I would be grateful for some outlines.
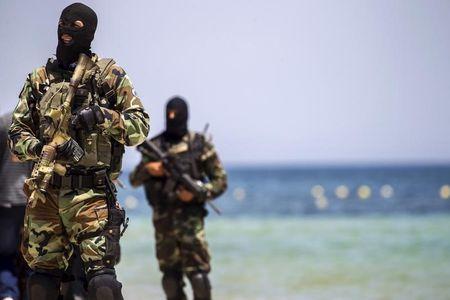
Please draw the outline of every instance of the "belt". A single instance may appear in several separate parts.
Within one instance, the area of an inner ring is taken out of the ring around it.
[[[65,176],[61,176],[57,174],[53,174],[52,179],[50,183],[53,186],[57,188],[63,188],[80,189],[84,188],[105,187],[107,178],[108,175],[106,169],[101,169],[103,170],[88,171],[84,174],[70,174]]]

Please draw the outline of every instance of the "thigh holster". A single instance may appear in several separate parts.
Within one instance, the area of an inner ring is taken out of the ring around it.
[[[119,262],[120,258],[120,246],[119,241],[127,225],[127,220],[125,216],[125,210],[119,207],[108,208],[108,221],[106,226],[101,235],[105,236],[106,242],[106,246],[105,255],[103,259],[103,262],[106,267],[112,267]],[[120,228],[123,224],[123,230]]]
[[[81,182],[88,182],[88,186],[97,188],[105,191],[106,200],[108,211],[108,222],[102,230],[79,235],[77,239],[78,243],[80,243],[86,239],[100,236],[104,236],[106,245],[105,250],[105,255],[101,261],[96,261],[88,262],[87,268],[92,267],[103,267],[112,268],[120,261],[120,248],[119,241],[128,225],[128,218],[126,218],[125,210],[119,206],[116,196],[116,191],[115,187],[111,181],[108,173],[105,169],[101,169],[81,177]],[[75,182],[80,182],[79,180],[75,180]],[[73,178],[70,182],[74,182]],[[89,180],[85,178],[90,178]]]
[[[103,230],[79,235],[76,242],[80,243],[86,239],[95,237],[104,236],[105,238],[105,254],[101,261],[93,261],[85,262],[85,269],[99,269],[103,267],[112,268],[120,261],[120,246],[119,241],[125,230],[128,225],[128,220],[126,217],[125,210],[118,206],[108,207],[108,220],[106,225]]]

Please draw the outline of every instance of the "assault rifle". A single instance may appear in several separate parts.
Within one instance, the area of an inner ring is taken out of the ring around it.
[[[71,139],[69,133],[72,103],[78,86],[84,75],[86,70],[91,68],[95,63],[85,54],[80,54],[76,67],[70,81],[68,91],[65,100],[57,110],[52,114],[53,124],[56,124],[56,127],[49,143],[43,146],[38,162],[35,165],[31,174],[31,180],[33,183],[33,193],[30,197],[35,198],[34,193],[38,191],[45,193],[51,179],[54,173],[64,176],[66,172],[66,167],[56,162],[57,147],[67,142]],[[73,158],[76,162],[80,160],[84,154],[83,148],[79,147],[73,154]]]
[[[193,179],[190,174],[186,173],[177,159],[177,158],[162,151],[151,141],[146,141],[136,148],[143,154],[151,157],[156,156],[156,158],[162,162],[163,166],[166,171],[171,177],[174,183],[173,188],[178,184],[182,185],[184,187],[196,197],[201,199],[205,199],[207,204],[219,215],[221,214],[220,210],[209,200],[207,198],[207,192],[200,182]]]

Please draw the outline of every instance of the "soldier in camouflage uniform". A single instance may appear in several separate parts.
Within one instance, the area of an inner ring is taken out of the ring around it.
[[[200,199],[181,186],[174,186],[172,191],[167,189],[170,184],[170,175],[165,173],[163,166],[155,157],[143,156],[141,162],[130,175],[130,182],[135,187],[144,184],[147,197],[153,211],[153,222],[155,230],[156,248],[156,254],[160,268],[163,273],[162,284],[168,300],[176,300],[187,299],[183,289],[183,275],[187,276],[191,283],[195,300],[201,300],[211,299],[211,289],[208,277],[210,270],[210,257],[204,231],[204,218],[207,214],[204,203],[220,196],[227,188],[227,177],[213,145],[201,134],[188,131],[187,127],[188,113],[187,103],[179,97],[175,97],[168,102],[166,110],[166,130],[151,140],[163,151],[178,158],[187,173],[197,180],[203,181],[203,186],[207,193],[206,199]]]
[[[72,119],[69,140],[57,148],[57,162],[67,167],[68,171],[65,176],[53,175],[49,188],[41,196],[28,201],[24,223],[24,237],[22,243],[22,254],[34,272],[27,281],[30,300],[58,299],[62,271],[67,268],[74,244],[78,246],[88,280],[88,299],[122,299],[121,284],[117,281],[114,268],[117,259],[121,224],[124,217],[123,212],[114,197],[115,191],[106,188],[119,174],[124,147],[143,143],[149,131],[149,119],[124,70],[111,59],[101,59],[89,50],[97,25],[97,16],[91,8],[80,3],[75,3],[63,9],[58,26],[58,43],[56,59],[50,59],[45,66],[38,68],[28,75],[19,97],[19,101],[14,113],[9,135],[12,150],[19,159],[37,161],[44,144],[48,143],[55,128],[53,117],[55,110],[64,102],[68,89],[68,85],[80,53],[88,55],[94,63],[86,72],[76,92],[72,108]],[[82,159],[77,162],[73,159],[75,150],[80,147],[85,151]],[[29,180],[25,185],[26,192],[32,188]]]

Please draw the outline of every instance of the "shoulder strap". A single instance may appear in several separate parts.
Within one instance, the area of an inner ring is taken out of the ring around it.
[[[202,134],[198,133],[193,133],[192,142],[192,149],[195,151],[203,151],[203,149],[205,145],[205,138]]]
[[[100,77],[103,81],[105,79],[109,72],[112,66],[116,63],[114,60],[115,59],[107,58],[103,58],[99,60],[96,63],[100,70]]]
[[[53,58],[49,58],[45,67],[46,76],[47,81],[47,85],[64,81],[64,80],[69,81],[70,81],[71,76],[71,72],[70,72],[66,70],[62,70],[58,65],[58,64],[57,60]]]
[[[202,135],[194,132],[192,133],[190,132],[188,136],[188,143],[190,160],[194,177],[196,178],[200,178],[201,174],[198,168],[197,163],[198,154],[197,152],[202,149],[203,149],[203,140],[204,140]]]
[[[109,58],[103,58],[99,60],[96,63],[99,68],[100,76],[100,86],[99,90],[100,96],[107,99],[109,108],[113,107],[115,105],[116,101],[116,94],[114,89],[110,86],[106,80],[106,78],[115,62],[113,59]]]

